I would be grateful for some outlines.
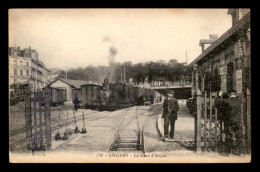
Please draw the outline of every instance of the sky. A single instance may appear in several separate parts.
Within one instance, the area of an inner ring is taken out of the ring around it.
[[[68,68],[86,67],[90,65],[96,66],[101,65],[107,66],[112,55],[115,62],[119,62],[132,61],[133,64],[142,62],[163,60],[167,62],[171,59],[176,59],[180,62],[185,62],[185,51],[187,51],[188,59],[188,64],[201,54],[201,48],[199,44],[200,39],[209,39],[209,34],[218,34],[220,36],[232,27],[231,16],[227,14],[228,9],[11,9],[9,12],[9,47],[15,47],[36,49],[39,55],[39,59],[49,68],[59,68],[63,69]]]

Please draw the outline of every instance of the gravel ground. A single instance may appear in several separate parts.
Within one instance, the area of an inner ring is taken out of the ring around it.
[[[105,153],[109,146],[115,134],[118,125],[121,118],[124,113],[132,113],[130,112],[136,109],[134,108],[129,108],[130,110],[131,111],[127,112],[127,109],[124,109],[112,112],[108,112],[106,111],[97,113],[86,118],[86,124],[87,134],[73,134],[68,140],[64,141],[53,141],[53,146],[52,144],[53,152],[79,152],[83,153],[96,152],[101,152]],[[82,127],[83,124],[79,124],[79,128],[83,128]],[[54,145],[58,143],[62,143],[58,145]]]
[[[25,114],[24,109],[25,105],[23,101],[13,106],[10,106],[9,111],[9,131],[18,130],[24,127],[25,127]],[[64,102],[66,103],[62,106],[51,107],[51,119],[55,119],[57,120],[52,122],[52,128],[57,127],[59,123],[57,119],[59,118],[59,114],[60,112],[60,125],[67,121],[67,115],[68,113],[68,118],[70,118],[74,117],[73,112],[73,106],[72,102]],[[84,114],[87,119],[89,115],[93,115],[96,113],[104,113],[87,109],[79,109],[79,110],[75,112],[75,116],[78,117],[82,117],[82,111]],[[18,153],[22,153],[26,152],[26,142],[24,142],[17,145],[15,146],[10,148],[10,151]],[[26,133],[24,132],[19,134],[9,137],[9,143],[11,144],[21,140],[25,138],[26,137]],[[53,132],[52,130],[52,141],[54,140],[55,134],[56,134],[58,130],[54,130]],[[61,127],[60,130],[62,137],[65,130],[65,127]],[[67,127],[73,129],[76,127],[75,126],[74,122]],[[78,126],[83,126],[82,121],[77,121]],[[42,118],[44,123],[44,112],[42,112]],[[34,121],[32,116],[32,123],[34,126]],[[38,125],[39,124],[39,120],[38,119],[37,124]],[[39,115],[38,111],[37,113],[37,117]],[[70,122],[73,119],[69,119]],[[32,108],[33,110],[33,106],[32,104]],[[81,129],[80,127],[78,128]]]

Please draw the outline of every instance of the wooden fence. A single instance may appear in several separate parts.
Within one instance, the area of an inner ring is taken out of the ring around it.
[[[33,153],[33,154],[41,152],[50,152],[51,150],[51,126],[50,111],[51,95],[51,91],[49,87],[42,92],[30,93],[30,88],[28,87],[26,92],[25,99],[25,107],[26,127],[27,149]]]

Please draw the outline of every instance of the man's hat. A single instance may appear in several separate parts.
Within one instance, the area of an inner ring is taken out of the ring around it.
[[[174,92],[175,91],[171,90],[167,93],[170,94],[174,94]]]
[[[225,99],[229,97],[228,95],[229,94],[225,92],[225,93],[222,94],[222,97]]]
[[[233,89],[228,92],[230,93],[236,93],[236,90]]]

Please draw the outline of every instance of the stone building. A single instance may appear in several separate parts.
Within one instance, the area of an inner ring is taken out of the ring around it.
[[[250,67],[251,67],[250,60],[251,56],[250,51],[250,11],[246,9],[229,9],[228,12],[232,17],[232,27],[221,36],[210,43],[211,45],[206,49],[203,48],[205,40],[200,41],[200,45],[202,46],[202,53],[193,61],[187,66],[190,68],[197,65],[198,75],[198,88],[202,91],[211,91],[216,92],[221,90],[223,92],[227,92],[231,90],[236,90],[238,94],[242,95],[242,91],[245,94],[247,87],[251,92],[251,88]],[[193,85],[194,91],[196,90],[195,73],[197,71],[193,71]],[[242,85],[244,86],[242,89]]]
[[[78,95],[79,100],[81,100],[80,92],[81,86],[82,85],[89,84],[92,82],[88,81],[76,80],[69,79],[59,78],[53,81],[54,82],[49,83],[49,86],[53,88],[62,88],[66,90],[66,101],[70,101],[74,99],[76,92]]]
[[[192,97],[197,97],[196,93],[201,93],[202,101],[209,101],[204,99],[207,95],[207,99],[214,99],[220,92],[227,93],[232,90],[237,91],[237,97],[240,102],[240,116],[239,120],[243,129],[243,139],[247,141],[247,150],[250,151],[251,135],[251,96],[250,98],[251,90],[251,53],[250,46],[251,48],[250,37],[250,9],[229,9],[228,13],[232,18],[232,27],[217,39],[211,43],[209,47],[205,49],[202,46],[202,53],[193,61],[188,66],[188,68],[192,69]]]
[[[39,60],[38,58],[38,54],[37,50],[33,50],[29,47],[22,50],[18,47],[9,47],[8,53],[9,57],[9,85],[18,84],[24,84],[29,83],[32,92],[35,91],[41,91],[41,89],[47,85],[50,81],[50,75],[51,71],[45,67],[44,63]]]

